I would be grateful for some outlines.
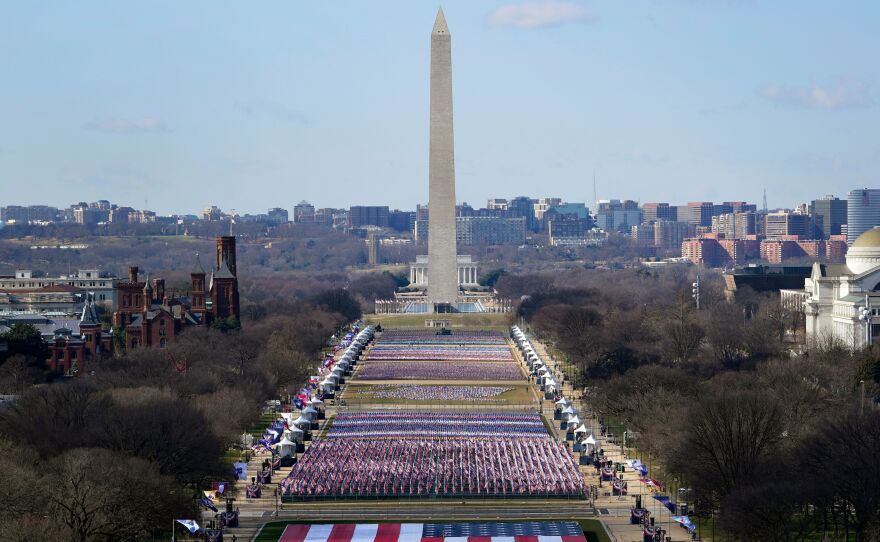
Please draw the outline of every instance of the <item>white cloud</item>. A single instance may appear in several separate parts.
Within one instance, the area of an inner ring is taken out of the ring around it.
[[[595,22],[599,17],[577,2],[553,0],[544,0],[542,1],[528,1],[500,6],[488,15],[487,20],[490,25],[497,26],[509,26],[521,28],[537,28],[555,26],[568,22]]]
[[[139,119],[124,119],[118,118],[98,119],[88,122],[84,125],[85,129],[101,132],[123,134],[137,133],[160,132],[166,131],[167,127],[162,120],[154,117],[144,117]]]
[[[234,108],[250,116],[265,116],[286,122],[297,124],[308,124],[309,120],[306,114],[300,111],[292,109],[279,102],[268,100],[255,100],[253,101],[238,101],[234,103]]]
[[[868,84],[862,81],[848,78],[840,78],[828,84],[822,85],[817,84],[806,86],[771,85],[761,89],[760,95],[778,105],[792,107],[829,110],[860,109],[871,107],[873,103]]]

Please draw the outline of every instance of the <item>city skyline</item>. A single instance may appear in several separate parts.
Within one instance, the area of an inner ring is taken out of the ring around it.
[[[153,9],[87,3],[50,9],[24,4],[5,9],[0,42],[18,55],[5,57],[6,73],[19,74],[0,90],[0,110],[7,128],[0,137],[0,179],[16,188],[2,203],[58,205],[106,198],[137,207],[145,200],[159,213],[196,212],[208,204],[250,213],[307,200],[319,206],[384,205],[406,209],[427,201],[427,104],[429,41],[418,29],[436,13],[436,5],[352,3],[342,7],[274,4],[262,12],[228,6],[209,10],[199,3]],[[492,197],[526,194],[592,203],[595,171],[599,197],[668,202],[746,200],[759,203],[765,187],[771,207],[789,207],[832,193],[838,196],[876,182],[872,159],[879,153],[874,85],[878,75],[869,53],[879,46],[867,23],[880,8],[868,2],[847,2],[832,8],[818,2],[660,2],[629,6],[547,0],[543,2],[443,3],[447,17],[456,30],[456,98],[458,201],[478,205]]]

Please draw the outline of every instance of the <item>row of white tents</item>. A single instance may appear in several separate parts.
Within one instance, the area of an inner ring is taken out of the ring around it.
[[[280,414],[279,422],[286,422],[288,428],[283,430],[282,438],[275,445],[281,457],[295,457],[296,453],[304,450],[304,442],[310,439],[310,432],[318,427],[317,421],[320,413],[325,409],[324,402],[315,396],[308,401],[305,408],[297,412],[286,412]],[[359,332],[349,345],[339,361],[333,367],[332,371],[319,384],[319,388],[323,390],[325,397],[334,395],[345,375],[350,374],[360,355],[374,335],[374,330],[372,326],[368,326]],[[277,429],[271,429],[267,432],[277,434]]]
[[[578,442],[587,446],[590,452],[596,447],[597,442],[592,434],[592,430],[586,427],[581,421],[577,414],[577,409],[567,398],[562,395],[561,388],[556,381],[551,370],[540,357],[525,334],[518,326],[511,326],[511,336],[519,349],[527,369],[531,374],[536,376],[546,398],[559,397],[555,402],[555,410],[560,413],[560,418],[563,422],[563,428],[574,433],[575,438]],[[588,451],[582,448],[582,452]]]
[[[321,380],[318,387],[322,389],[325,396],[332,397],[344,381],[345,375],[350,375],[362,352],[373,337],[375,332],[373,326],[368,325],[356,335],[347,348],[340,361],[336,363],[330,373]],[[321,378],[319,374],[317,378]]]

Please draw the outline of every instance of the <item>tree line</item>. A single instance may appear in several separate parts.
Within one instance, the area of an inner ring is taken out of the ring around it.
[[[31,377],[12,406],[0,409],[0,506],[5,511],[1,540],[139,540],[166,535],[172,519],[196,517],[198,507],[193,496],[214,481],[231,481],[231,468],[224,453],[239,440],[240,434],[257,421],[264,401],[298,390],[318,363],[329,338],[345,324],[361,316],[360,306],[347,290],[328,290],[292,303],[277,301],[244,314],[241,329],[223,331],[207,328],[190,328],[166,349],[138,349],[98,360],[85,377],[50,380],[43,374],[19,375],[19,381]],[[17,352],[0,360],[0,373],[17,360],[28,362],[25,342],[15,345]],[[3,380],[0,385],[9,390],[10,380]]]
[[[808,345],[797,343],[798,315],[783,311],[776,293],[763,295],[746,290],[729,299],[717,274],[701,276],[701,308],[698,312],[692,295],[693,269],[675,268],[663,270],[578,270],[565,273],[501,276],[496,287],[506,295],[520,300],[519,313],[539,336],[548,341],[578,387],[584,389],[593,408],[615,432],[626,429],[639,436],[633,442],[672,486],[689,488],[688,499],[697,517],[715,517],[718,527],[736,540],[804,540],[823,535],[838,538],[854,533],[858,540],[877,540],[880,527],[880,378],[880,349],[852,352],[832,342]]]

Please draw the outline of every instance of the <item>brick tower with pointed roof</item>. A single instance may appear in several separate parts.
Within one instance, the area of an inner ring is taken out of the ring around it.
[[[236,270],[236,239],[232,236],[225,236],[217,238],[217,255],[216,270],[213,274],[210,289],[212,305],[211,312],[214,320],[220,320],[234,317],[240,321],[239,293],[238,292]]]
[[[197,253],[194,267],[191,273],[191,290],[190,299],[191,307],[190,312],[197,318],[199,325],[204,325],[210,322],[205,321],[207,317],[206,296],[206,273],[202,266],[199,254]]]

